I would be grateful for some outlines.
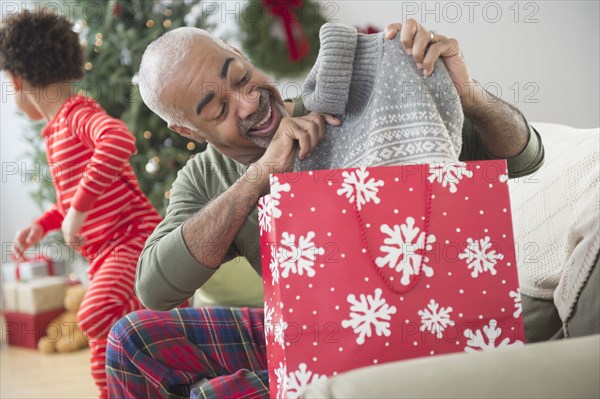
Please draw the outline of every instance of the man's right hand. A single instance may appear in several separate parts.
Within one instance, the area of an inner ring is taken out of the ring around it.
[[[283,117],[276,132],[262,157],[250,165],[244,176],[220,195],[196,213],[182,225],[183,239],[191,255],[206,268],[215,269],[221,265],[234,238],[252,211],[256,208],[259,198],[269,192],[269,173],[280,173],[292,171],[297,150],[299,146],[299,157],[303,159],[315,150],[325,136],[326,123],[336,126],[343,122],[329,114],[312,113],[301,117]],[[220,245],[213,246],[206,243],[217,243]]]
[[[44,234],[43,228],[37,223],[32,223],[31,225],[18,231],[16,234],[13,244],[14,251],[17,257],[20,261],[25,261],[25,251],[30,247],[36,244],[43,238]]]
[[[277,130],[264,154],[255,164],[259,169],[264,182],[268,185],[268,175],[271,173],[283,173],[292,171],[294,160],[297,151],[299,159],[304,159],[311,155],[325,137],[326,129],[326,123],[335,126],[340,126],[342,121],[330,114],[323,114],[313,112],[305,116],[297,117],[283,117]]]

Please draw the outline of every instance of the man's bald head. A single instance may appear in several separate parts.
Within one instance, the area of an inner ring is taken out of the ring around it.
[[[200,40],[208,40],[226,49],[230,49],[227,44],[214,37],[204,30],[192,27],[181,27],[168,32],[151,43],[145,50],[141,63],[139,73],[139,85],[141,97],[148,108],[164,120],[170,125],[178,125],[193,128],[186,119],[184,112],[180,107],[161,100],[168,85],[181,63],[190,52],[193,46]]]

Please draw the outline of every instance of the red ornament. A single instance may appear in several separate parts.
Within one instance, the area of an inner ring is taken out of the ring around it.
[[[120,3],[118,2],[117,1],[114,5],[112,13],[114,17],[120,17],[122,13],[122,7]]]

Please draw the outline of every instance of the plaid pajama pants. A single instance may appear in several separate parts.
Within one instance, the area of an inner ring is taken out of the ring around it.
[[[130,313],[115,324],[109,335],[106,356],[107,381],[109,397],[114,399],[147,398],[203,398],[269,398],[266,352],[262,309],[204,308],[182,308],[164,312],[145,310]],[[207,382],[194,384],[203,379]],[[191,390],[192,383],[196,387]]]

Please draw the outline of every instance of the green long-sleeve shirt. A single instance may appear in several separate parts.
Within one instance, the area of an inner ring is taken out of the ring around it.
[[[165,217],[147,241],[139,259],[136,280],[136,291],[143,304],[149,308],[161,310],[170,309],[185,301],[215,273],[216,269],[210,269],[198,262],[187,249],[182,233],[182,224],[208,204],[212,200],[223,193],[240,178],[245,171],[246,167],[221,154],[209,145],[207,150],[190,160],[179,172],[171,190],[170,203]],[[255,207],[235,237],[224,262],[238,256],[244,256],[257,273],[261,273],[257,211]],[[531,126],[528,145],[520,154],[507,160],[510,177],[521,177],[532,173],[541,167],[544,159],[544,151],[540,136]],[[465,120],[463,128],[463,144],[460,160],[482,160],[491,158],[482,146],[478,136],[469,121]],[[297,116],[306,113],[302,106],[295,106],[293,114]],[[206,242],[207,251],[212,246],[223,245],[217,242]]]

